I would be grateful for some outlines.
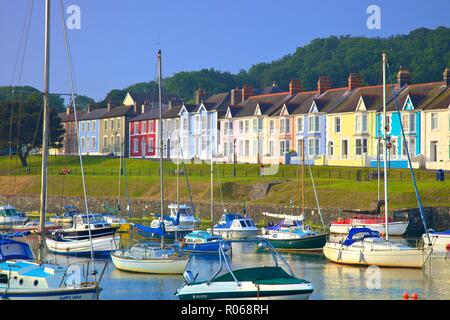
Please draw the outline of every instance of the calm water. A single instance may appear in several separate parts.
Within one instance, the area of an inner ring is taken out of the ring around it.
[[[282,253],[297,276],[313,283],[315,289],[310,299],[348,299],[352,300],[369,299],[402,299],[403,292],[418,293],[420,299],[450,299],[450,256],[447,261],[444,256],[433,256],[430,263],[424,270],[387,268],[378,269],[337,265],[329,261],[321,254],[312,254]],[[174,294],[183,282],[182,275],[175,276],[140,274],[118,271],[110,261],[101,284],[102,289],[101,299],[129,299],[133,300],[160,299],[177,299]],[[233,247],[233,252],[231,258],[231,265],[237,267],[249,267],[257,265],[273,265],[271,253],[256,252],[256,243],[235,243]],[[197,255],[191,257],[191,263],[194,274],[199,273],[198,280],[206,279],[218,270],[219,262],[218,255]],[[55,260],[61,264],[85,260],[85,258],[48,255],[49,260]],[[123,242],[128,243],[127,235],[123,235]],[[35,239],[30,239],[31,243],[35,244]]]

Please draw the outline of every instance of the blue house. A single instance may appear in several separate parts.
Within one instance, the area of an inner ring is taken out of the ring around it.
[[[97,155],[101,154],[100,149],[100,120],[101,116],[107,112],[107,108],[92,109],[91,106],[88,106],[87,112],[81,117],[78,124],[79,126],[78,128],[81,154],[86,155]]]

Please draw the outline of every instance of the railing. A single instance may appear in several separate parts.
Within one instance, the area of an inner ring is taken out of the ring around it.
[[[105,271],[109,261],[101,260],[90,260],[83,262],[77,262],[69,264],[66,269],[59,285],[59,287],[69,287],[72,285],[75,287],[86,287],[90,285],[95,285],[99,290],[99,286],[102,279]],[[79,283],[67,283],[68,279],[70,281],[72,276],[74,280],[78,280],[79,280]],[[100,273],[98,270],[98,265],[102,265]],[[69,272],[73,270],[70,274]],[[78,279],[75,277],[79,277]]]

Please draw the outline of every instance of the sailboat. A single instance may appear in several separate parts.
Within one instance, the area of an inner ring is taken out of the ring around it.
[[[147,231],[152,231],[161,235],[159,245],[155,245],[143,242],[133,246],[129,249],[121,250],[117,250],[111,253],[112,262],[118,270],[128,271],[142,273],[165,274],[182,274],[188,261],[188,257],[182,254],[174,247],[169,247],[164,244],[164,238],[165,232],[163,216],[164,216],[164,189],[163,166],[163,153],[164,149],[163,134],[162,109],[162,78],[161,51],[159,49],[157,57],[158,75],[159,97],[159,119],[160,123],[159,127],[160,147],[160,173],[161,207],[160,222],[158,228],[154,228],[148,227]]]
[[[194,276],[190,264],[186,267],[183,285],[178,289],[176,294],[180,300],[194,300],[223,299],[232,300],[236,299],[251,300],[307,300],[312,293],[314,289],[313,285],[308,281],[303,279],[297,278],[287,262],[271,245],[266,239],[262,241],[270,250],[274,265],[256,266],[248,268],[243,268],[233,269],[229,263],[227,256],[221,246],[219,246],[219,252],[220,262],[218,270],[209,280],[203,281],[197,280],[198,273]],[[258,242],[259,240],[253,239],[251,240],[229,240],[230,243]],[[284,268],[280,265],[283,264]]]
[[[385,142],[383,151],[384,173],[385,230],[386,238],[384,239],[380,236],[378,232],[367,228],[354,228],[350,229],[347,237],[343,242],[327,242],[323,249],[325,257],[331,261],[337,263],[355,265],[390,267],[422,268],[432,252],[424,247],[419,247],[415,248],[400,244],[395,243],[389,240],[388,215],[388,198],[387,145],[388,139],[386,133],[386,126],[384,126],[384,136]],[[386,70],[387,58],[384,52],[382,56],[383,70],[383,120],[386,124]],[[415,182],[414,173],[415,172],[411,171],[413,181],[419,206],[422,216],[422,220],[427,231],[426,225],[422,211],[422,206]],[[404,138],[408,157],[409,167],[412,168],[410,160],[408,147]],[[404,134],[403,126],[401,124],[402,133]]]
[[[77,266],[73,264],[66,267],[54,264],[44,263],[45,247],[45,221],[47,205],[47,180],[49,133],[49,83],[50,15],[50,0],[45,1],[45,45],[43,105],[43,128],[42,151],[42,168],[41,179],[39,245],[38,257],[35,259],[29,244],[2,237],[0,239],[0,290],[2,294],[2,299],[20,299],[85,300],[98,299],[101,289],[99,285],[107,264],[104,264],[103,271],[99,274],[94,260],[82,264]],[[75,281],[77,277],[81,281]]]
[[[186,252],[197,253],[210,253],[219,254],[219,247],[222,246],[223,251],[227,251],[231,248],[228,242],[224,242],[222,237],[217,235],[212,235],[210,232],[202,230],[194,230],[194,231],[186,235],[181,243],[182,250]],[[210,140],[211,165],[210,172],[210,215],[211,223],[213,226],[214,216],[214,167],[213,150],[212,131],[211,129]]]
[[[321,252],[327,240],[327,234],[314,231],[309,227],[304,225],[305,199],[305,191],[304,156],[305,152],[304,147],[304,139],[301,140],[302,150],[302,214],[297,216],[285,214],[273,214],[265,212],[262,213],[263,215],[276,218],[283,219],[281,223],[273,226],[269,226],[263,229],[263,234],[257,238],[268,240],[272,246],[279,250],[290,251],[314,251]],[[320,208],[317,196],[316,198],[320,216],[321,214]],[[266,248],[266,246],[258,246],[259,249]],[[310,179],[313,179],[312,174]]]

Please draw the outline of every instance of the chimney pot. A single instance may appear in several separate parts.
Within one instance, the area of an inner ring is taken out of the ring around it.
[[[302,85],[301,80],[291,80],[289,84],[289,91],[291,96],[293,96],[302,91]]]
[[[207,95],[204,89],[198,88],[195,92],[195,101],[197,105],[201,103],[207,98]]]
[[[248,99],[250,97],[254,95],[254,90],[252,85],[250,84],[244,84],[242,91],[242,101],[244,101]]]
[[[331,89],[331,81],[330,77],[326,76],[320,76],[318,82],[317,86],[318,88],[318,94],[320,95],[329,89]]]
[[[361,87],[361,81],[358,73],[350,73],[348,79],[348,90],[350,91],[356,89],[356,88]]]
[[[70,105],[69,104],[66,108],[66,114],[69,115],[72,113],[73,113],[73,107]]]
[[[411,75],[409,71],[405,68],[401,66],[397,74],[397,80],[399,87],[402,87],[411,83]]]
[[[231,95],[230,100],[231,105],[235,105],[241,102],[242,100],[242,90],[238,88],[236,88],[231,90]]]
[[[107,105],[107,110],[110,111],[112,110],[112,101],[110,100]]]
[[[450,69],[447,67],[446,67],[443,73],[443,81],[445,86],[449,86],[450,82]]]

